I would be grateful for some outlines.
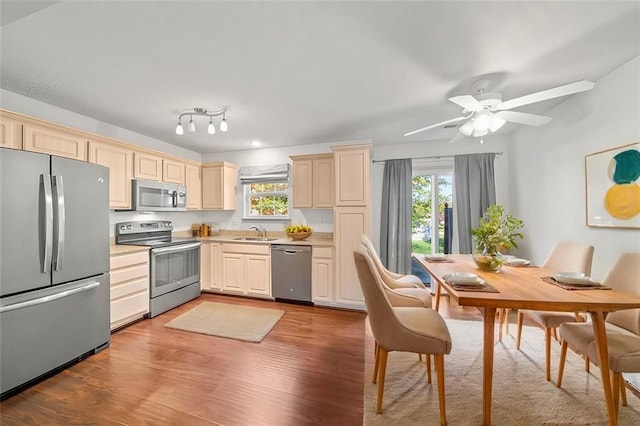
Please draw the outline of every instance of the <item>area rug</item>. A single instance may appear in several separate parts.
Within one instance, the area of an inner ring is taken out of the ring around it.
[[[171,328],[251,342],[261,342],[281,318],[285,312],[281,310],[245,306],[213,302],[203,302],[194,308],[170,321],[165,326]]]
[[[561,389],[555,386],[557,374],[560,346],[555,340],[552,345],[552,382],[545,381],[544,336],[540,328],[524,327],[520,352],[516,350],[513,336],[508,336],[495,344],[492,418],[492,425],[608,425],[608,420],[598,367],[591,365],[591,373],[584,372],[584,360],[569,350]],[[426,383],[426,368],[424,362],[420,363],[416,354],[389,352],[382,413],[375,415],[377,388],[371,381],[373,366],[373,344],[369,329],[365,356],[364,425],[434,425],[439,423],[438,397],[436,375],[433,371],[431,386]],[[445,384],[447,425],[480,425],[482,408],[482,322],[447,320],[452,339],[452,352],[445,356]],[[640,400],[627,390],[628,406],[619,409],[619,425],[640,425]]]

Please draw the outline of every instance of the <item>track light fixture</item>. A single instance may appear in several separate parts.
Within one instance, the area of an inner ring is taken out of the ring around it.
[[[178,123],[175,131],[177,135],[184,135],[184,129],[181,121],[183,116],[189,116],[189,121],[187,125],[187,131],[191,133],[195,132],[196,128],[193,120],[193,116],[202,116],[209,117],[209,123],[207,128],[208,134],[215,134],[216,130],[213,121],[213,117],[222,115],[223,118],[220,124],[220,130],[224,132],[228,131],[228,124],[226,120],[226,115],[227,107],[222,108],[214,111],[208,111],[206,108],[196,107],[192,110],[186,111],[180,114],[178,118]]]

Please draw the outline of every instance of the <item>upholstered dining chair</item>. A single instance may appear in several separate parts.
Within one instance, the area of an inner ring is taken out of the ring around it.
[[[415,287],[425,289],[424,285],[421,279],[415,275],[408,274],[408,275],[396,273],[387,269],[383,264],[371,240],[363,233],[361,239],[363,244],[367,247],[375,261],[378,268],[381,271],[388,277],[393,279],[396,283],[396,287]]]
[[[542,267],[558,272],[564,271],[581,272],[588,276],[591,272],[591,269],[594,247],[590,245],[567,242],[559,242],[552,250],[543,263]],[[520,349],[523,321],[527,318],[543,328],[545,332],[545,358],[546,380],[550,382],[551,346],[551,334],[562,324],[568,322],[583,322],[584,318],[577,313],[527,310],[518,310],[517,325],[516,348]]]
[[[606,332],[608,345],[609,367],[612,372],[612,386],[616,411],[619,404],[619,395],[622,395],[622,405],[626,405],[625,387],[622,378],[622,373],[640,373],[640,309],[632,309],[610,313],[606,319]],[[560,325],[559,332],[562,343],[558,376],[557,386],[561,387],[565,361],[568,347],[596,363],[598,362],[598,357],[592,323],[565,323]],[[640,295],[640,253],[625,253],[620,255],[609,271],[602,283],[618,291],[636,295]]]
[[[391,288],[386,281],[394,281],[390,278],[385,279],[379,265],[376,262],[374,257],[375,255],[363,242],[358,245],[363,248],[363,251],[377,268],[382,280],[382,285],[386,295],[392,307],[413,307],[432,308],[432,301],[430,293],[424,288],[421,289],[413,287],[401,287]],[[375,349],[375,366],[372,380],[375,384],[379,363],[379,357],[378,346],[376,342]],[[431,367],[431,357],[427,354],[426,361],[428,383],[432,382]],[[422,362],[422,353],[418,357]]]
[[[384,291],[380,275],[371,258],[363,247],[359,246],[354,251],[354,259],[357,272],[364,298],[372,333],[379,349],[379,358],[378,385],[376,413],[382,413],[382,405],[388,353],[392,351],[423,353],[434,355],[437,375],[440,418],[441,425],[446,424],[445,385],[444,380],[444,355],[451,352],[451,337],[447,326],[444,320],[435,310],[411,307],[392,307]]]

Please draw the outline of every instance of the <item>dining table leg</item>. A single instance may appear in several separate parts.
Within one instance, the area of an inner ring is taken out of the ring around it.
[[[495,329],[495,324],[496,308],[491,308],[485,307],[483,311],[484,337],[483,342],[483,398],[482,425],[491,425],[492,386],[493,366],[494,357]]]
[[[606,335],[605,317],[603,312],[590,312],[599,362],[602,383],[609,420],[609,426],[617,426],[617,408],[614,404],[609,368],[608,345]],[[619,388],[614,391],[619,391]]]

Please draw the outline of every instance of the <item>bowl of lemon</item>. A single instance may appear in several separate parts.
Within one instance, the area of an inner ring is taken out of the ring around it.
[[[312,233],[312,228],[308,226],[304,225],[290,225],[285,228],[286,235],[293,240],[299,241],[308,238]]]

